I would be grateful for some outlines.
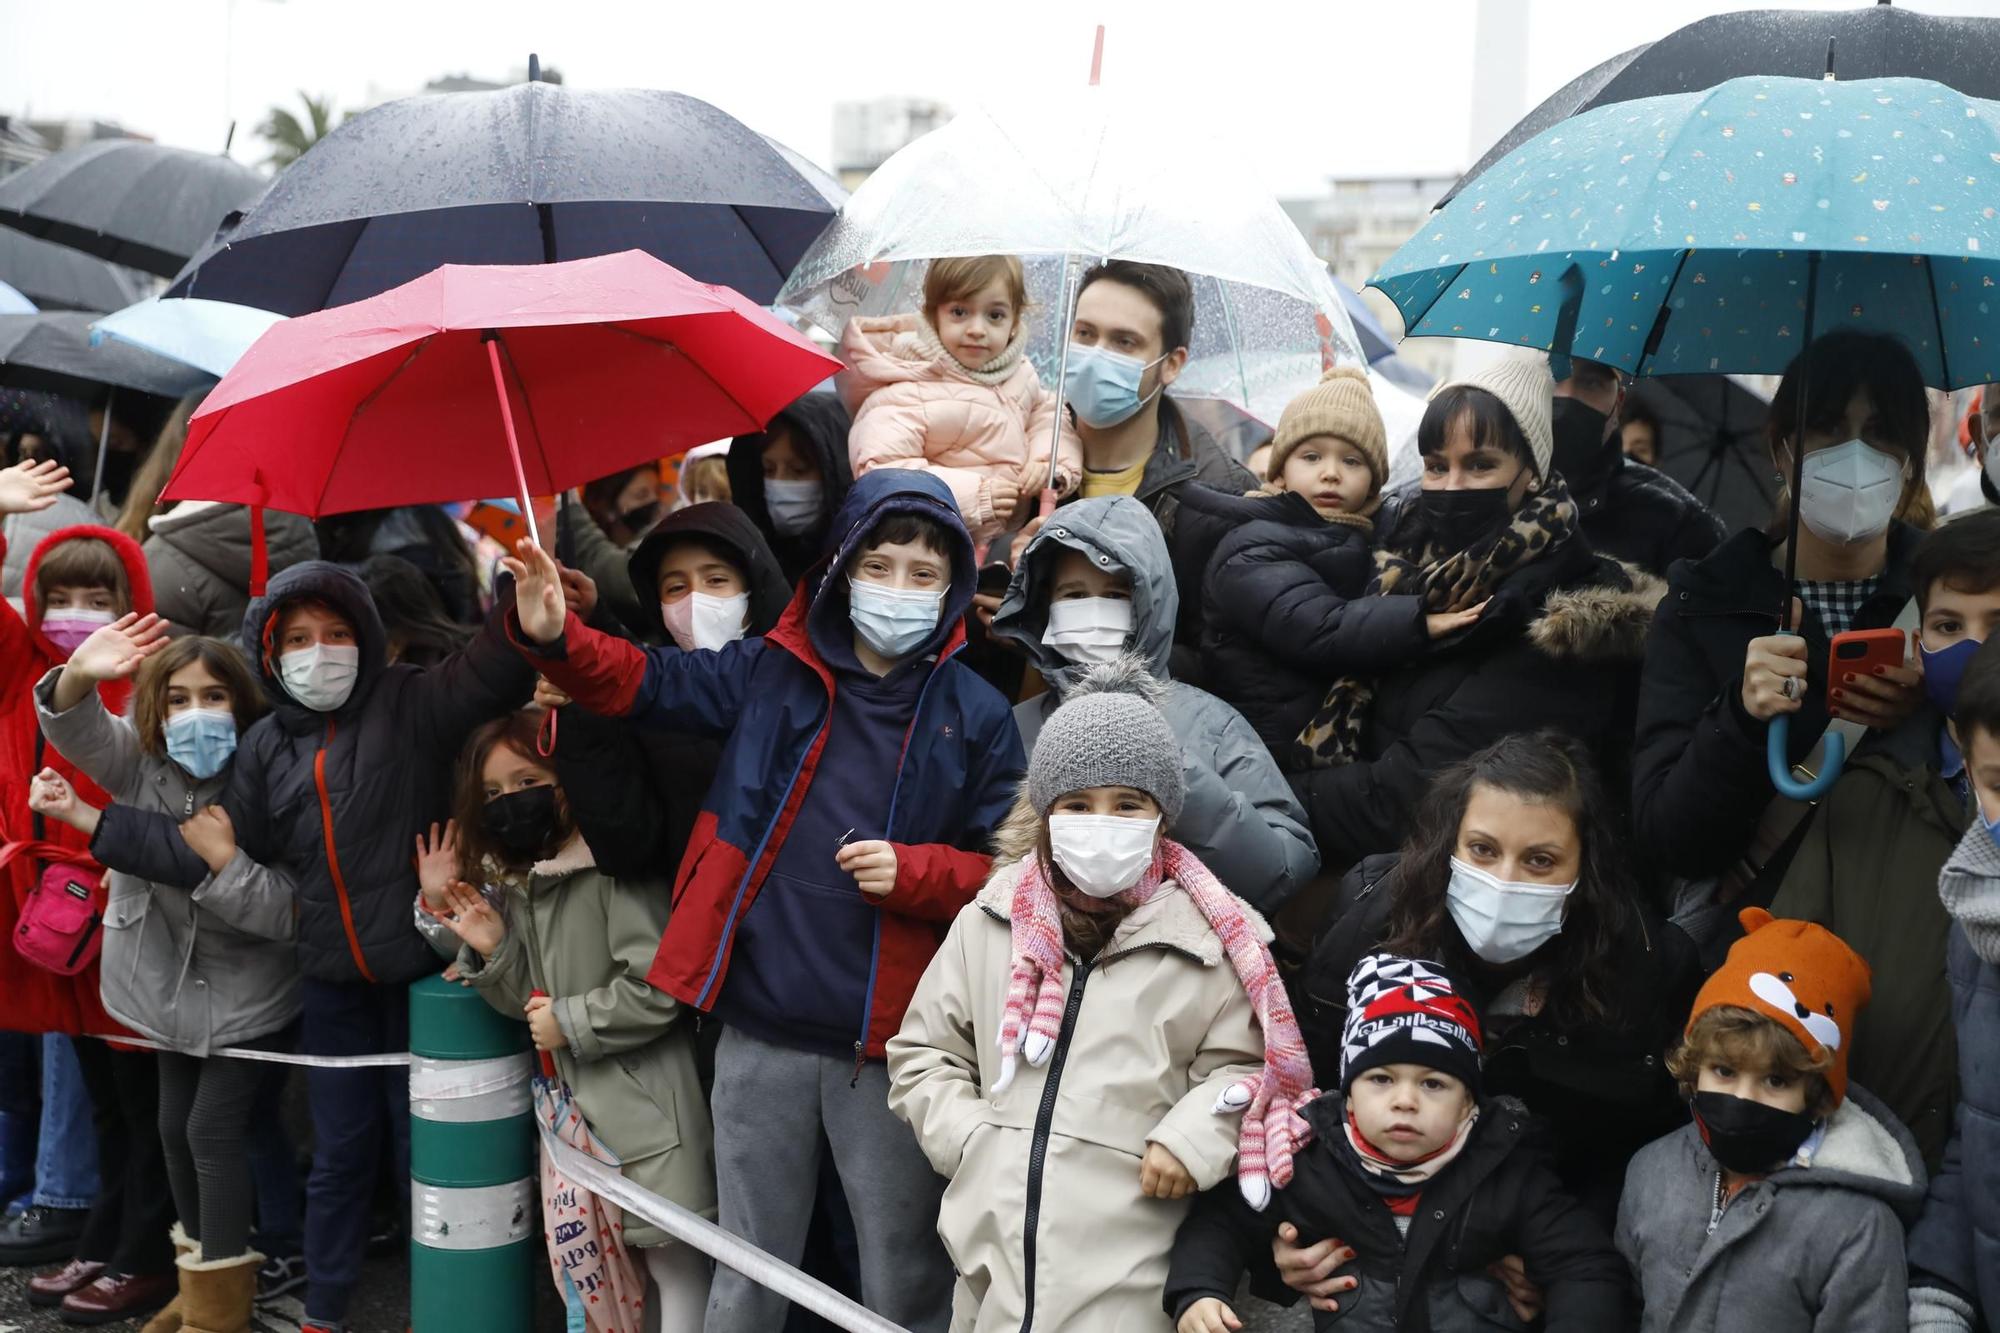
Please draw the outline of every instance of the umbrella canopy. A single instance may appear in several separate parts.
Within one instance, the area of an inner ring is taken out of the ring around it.
[[[219,378],[226,374],[257,339],[283,316],[262,309],[197,299],[154,299],[146,300],[98,320],[93,327],[93,341],[114,338],[195,367]]]
[[[2000,297],[2000,221],[1993,188],[2000,175],[2000,106],[1918,79],[1830,81],[1757,77],[1734,80],[1710,90],[1603,107],[1546,131],[1487,172],[1399,250],[1372,281],[1400,307],[1409,335],[1467,337],[1569,352],[1635,374],[1771,373],[1781,370],[1811,335],[1841,326],[1892,331],[1905,339],[1930,385],[1948,388],[2000,379],[2000,346],[1992,318]]]
[[[210,240],[227,214],[253,201],[268,183],[264,177],[224,156],[133,139],[100,140],[56,153],[0,181],[0,223],[110,261],[169,278]]]
[[[258,504],[312,516],[379,507],[522,494],[544,495],[723,436],[758,432],[779,409],[839,368],[805,338],[733,291],[699,283],[643,253],[628,253],[550,265],[446,266],[378,297],[279,323],[259,339],[203,403],[163,497]],[[519,433],[519,463],[509,458],[508,435]]]
[[[578,90],[534,81],[494,92],[424,95],[388,103],[347,120],[285,171],[240,222],[180,274],[166,295],[204,297],[297,315],[378,295],[444,264],[530,264],[642,249],[700,281],[725,285],[765,303],[838,208],[837,184],[707,102],[655,90]]]
[[[552,1275],[570,1316],[568,1328],[586,1327],[594,1333],[643,1333],[646,1281],[642,1265],[634,1260],[623,1241],[622,1210],[566,1176],[545,1145],[540,1153],[543,1222]],[[545,1053],[541,1057],[544,1072],[533,1083],[534,1112],[539,1124],[559,1141],[615,1169],[621,1161],[598,1137],[575,1102],[569,1087],[553,1074],[553,1060]]]
[[[34,313],[39,309],[32,301],[10,285],[0,281],[0,314]]]
[[[1044,311],[1032,326],[1028,354],[1049,381],[1057,383],[1068,332],[1067,270],[1106,257],[1174,266],[1195,279],[1196,330],[1177,394],[1225,397],[1266,422],[1335,359],[1363,363],[1362,343],[1327,270],[1274,199],[1234,169],[1227,149],[1160,133],[1161,117],[1094,86],[998,109],[973,109],[895,154],[861,186],[791,276],[777,299],[836,337],[851,315],[878,315],[918,309],[926,261],[939,257],[1014,254],[1026,260],[1031,300]],[[1276,380],[1259,373],[1283,366]]]
[[[0,279],[42,308],[99,311],[122,308],[141,298],[137,286],[125,271],[83,253],[0,226]]]
[[[1777,492],[1766,434],[1768,401],[1733,377],[1722,375],[1678,375],[1637,380],[1627,390],[1628,400],[1650,413],[1658,421],[1657,467],[1683,485],[1722,519],[1731,532],[1769,522]]]
[[[0,384],[42,390],[88,400],[102,398],[106,388],[124,389],[175,398],[214,382],[207,372],[120,342],[93,346],[89,327],[97,316],[83,312],[43,312],[35,314],[0,315]]]
[[[1616,55],[1559,89],[1507,132],[1437,203],[1442,208],[1496,163],[1556,123],[1597,107],[1648,97],[1697,91],[1741,76],[1772,75],[1815,78],[1825,71],[1831,53],[1841,80],[1901,77],[1926,78],[1979,98],[2000,99],[2000,19],[1939,16],[1882,3],[1836,13],[1768,9],[1740,11],[1706,17],[1659,40]]]

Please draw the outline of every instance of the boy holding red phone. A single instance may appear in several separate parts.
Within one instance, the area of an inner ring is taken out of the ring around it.
[[[1960,684],[1972,655],[2000,626],[2000,508],[1968,514],[1926,535],[1912,558],[1911,579],[1920,613],[1916,644],[1923,700],[1900,726],[1871,730],[1813,816],[1771,906],[1774,914],[1819,922],[1849,942],[1869,963],[1875,976],[1875,997],[1858,1021],[1854,1044],[1855,1078],[1875,1092],[1910,1127],[1931,1169],[1937,1168],[1949,1130],[1956,1062],[1948,987],[1940,967],[1949,921],[1935,891],[1937,876],[1969,822],[1965,761],[1952,722]],[[1889,630],[1846,636],[1867,651],[1843,657],[1837,637],[1829,659],[1830,696],[1849,672],[1873,672],[1903,651],[1901,631]],[[1863,675],[1844,689],[1858,703],[1871,676]]]

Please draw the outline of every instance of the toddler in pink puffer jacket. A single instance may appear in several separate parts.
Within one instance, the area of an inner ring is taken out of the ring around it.
[[[840,393],[853,415],[848,448],[856,479],[874,467],[902,467],[931,471],[948,484],[976,544],[1018,525],[1049,480],[1049,439],[1061,405],[1025,357],[1025,279],[1021,261],[1011,256],[934,259],[925,275],[923,314],[850,319],[839,349],[847,368],[839,378]],[[1081,447],[1072,425],[1064,418],[1053,485],[1063,495],[1075,487],[1082,471]]]

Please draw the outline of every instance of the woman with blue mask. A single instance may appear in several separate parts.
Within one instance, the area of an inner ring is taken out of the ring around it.
[[[173,1228],[182,1297],[209,1309],[240,1307],[246,1318],[264,1257],[250,1250],[254,1193],[250,1163],[250,1116],[263,1079],[262,1065],[239,1059],[209,1058],[218,1047],[289,1049],[301,1002],[294,941],[294,896],[289,879],[238,851],[192,892],[112,871],[101,960],[102,999],[111,1016],[159,1046],[159,1134],[179,1225]],[[35,687],[37,712],[45,738],[118,802],[182,820],[181,836],[198,852],[234,837],[217,805],[242,733],[263,710],[263,689],[239,649],[208,636],[168,640],[159,617],[127,615],[93,634]],[[79,798],[76,789],[49,770],[38,776],[30,805],[45,816],[94,834],[101,812]],[[98,682],[135,677],[130,718],[111,715],[99,700]]]
[[[1400,853],[1363,860],[1341,887],[1347,906],[1321,939],[1304,971],[1300,1018],[1316,1070],[1338,1066],[1348,970],[1363,956],[1382,951],[1438,961],[1459,978],[1486,1035],[1484,1078],[1488,1089],[1516,1097],[1552,1124],[1556,1167],[1566,1186],[1610,1223],[1629,1157],[1651,1139],[1685,1121],[1685,1114],[1659,1057],[1677,1033],[1700,980],[1694,948],[1682,933],[1641,908],[1624,866],[1619,825],[1585,747],[1560,732],[1546,731],[1505,738],[1440,773],[1425,795],[1415,827]]]

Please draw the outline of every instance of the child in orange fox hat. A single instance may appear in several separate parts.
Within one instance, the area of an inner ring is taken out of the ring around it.
[[[1848,1085],[1847,1068],[1854,1017],[1870,998],[1870,968],[1844,941],[1822,927],[1752,908],[1740,913],[1746,933],[1697,996],[1683,1042],[1668,1061],[1691,1105],[1693,1123],[1640,1151],[1628,1171],[1616,1236],[1646,1301],[1641,1333],[1754,1329],[1773,1333],[1829,1328],[1887,1329],[1905,1318],[1904,1228],[1920,1206],[1926,1182],[1920,1153],[1905,1127],[1865,1090]]]

